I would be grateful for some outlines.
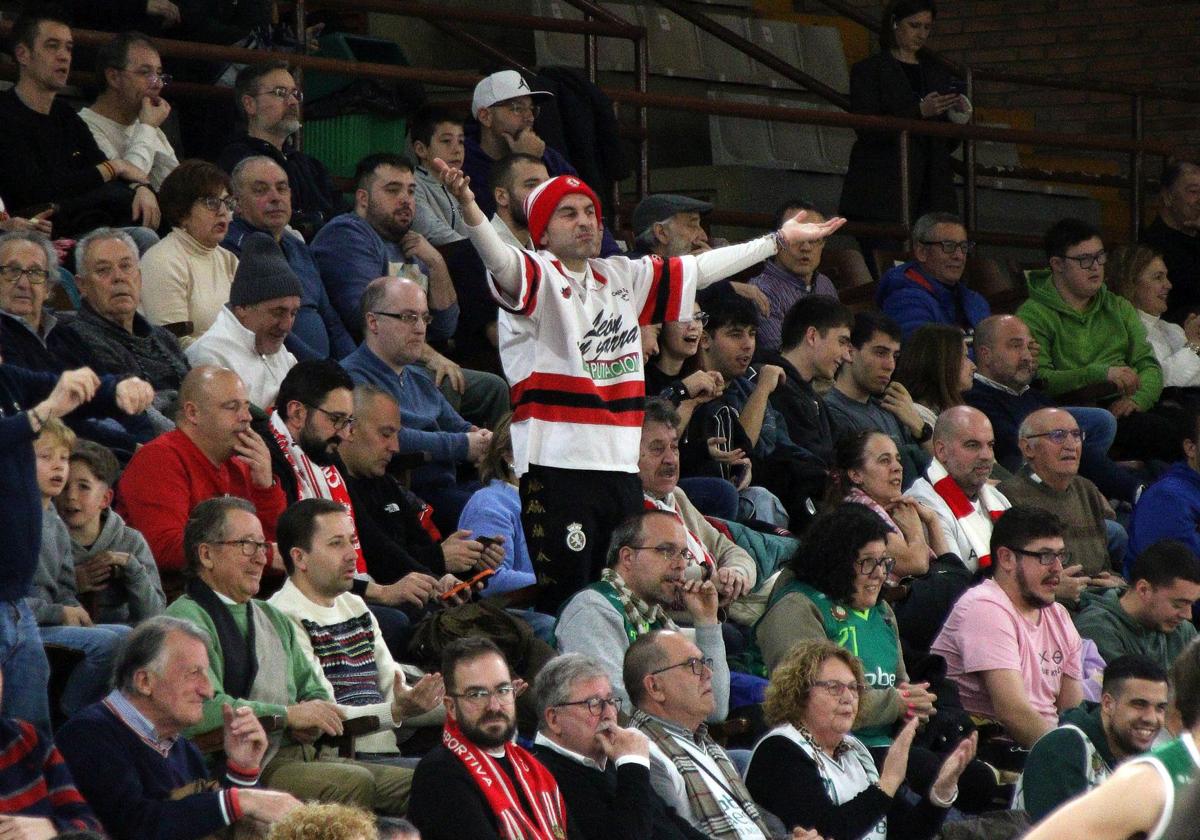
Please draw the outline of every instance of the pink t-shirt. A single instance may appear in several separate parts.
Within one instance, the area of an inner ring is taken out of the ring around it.
[[[980,673],[992,670],[1015,670],[1020,673],[1032,707],[1053,726],[1058,724],[1056,701],[1064,675],[1082,681],[1081,639],[1063,606],[1055,604],[1039,611],[1039,622],[1033,623],[1019,614],[1006,594],[994,580],[989,579],[969,590],[960,597],[930,650],[946,659],[949,677],[958,685],[963,707],[970,713],[996,718],[995,710]]]

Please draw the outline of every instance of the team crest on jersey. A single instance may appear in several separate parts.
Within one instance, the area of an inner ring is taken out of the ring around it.
[[[847,617],[847,611],[842,605],[834,605],[831,610],[832,616],[839,621],[844,621]]]
[[[564,299],[570,299],[572,292],[571,288],[569,286],[565,286],[561,288],[561,293]]]
[[[567,547],[574,552],[580,552],[586,547],[587,541],[586,535],[583,531],[582,524],[577,522],[568,524],[565,540]]]

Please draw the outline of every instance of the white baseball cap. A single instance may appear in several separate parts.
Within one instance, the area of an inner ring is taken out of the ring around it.
[[[477,116],[480,109],[490,107],[498,103],[523,96],[554,96],[550,92],[532,90],[522,76],[516,70],[505,70],[491,74],[480,81],[474,89],[472,101],[472,116]]]

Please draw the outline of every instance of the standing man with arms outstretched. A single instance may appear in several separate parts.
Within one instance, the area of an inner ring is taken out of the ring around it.
[[[607,534],[642,506],[638,465],[645,381],[638,326],[679,319],[692,311],[694,292],[775,254],[790,242],[814,240],[831,234],[845,221],[837,218],[818,224],[805,223],[800,212],[778,231],[747,243],[664,260],[659,257],[598,259],[602,231],[600,203],[594,192],[575,176],[558,176],[537,187],[524,201],[534,252],[506,245],[487,222],[462,171],[434,159],[439,177],[460,204],[469,236],[489,271],[490,290],[500,306],[499,331],[502,359],[514,406],[514,469],[520,477],[523,525],[541,588],[537,608],[552,614],[565,599],[599,576]]]

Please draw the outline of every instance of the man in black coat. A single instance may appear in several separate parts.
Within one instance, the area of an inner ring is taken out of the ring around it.
[[[588,657],[578,653],[561,655],[543,666],[535,683],[540,725],[532,754],[553,774],[567,806],[572,836],[589,840],[702,840],[706,837],[664,804],[650,784],[649,741],[639,730],[621,728],[616,721],[619,704],[603,665]]]
[[[812,383],[815,378],[833,379],[841,363],[850,360],[850,333],[853,322],[853,313],[835,298],[813,295],[800,299],[786,314],[782,323],[780,352],[765,355],[764,362],[782,367],[786,376],[770,397],[770,403],[784,418],[790,439],[810,453],[828,469],[834,466],[834,437],[829,412],[822,397],[814,390]]]

